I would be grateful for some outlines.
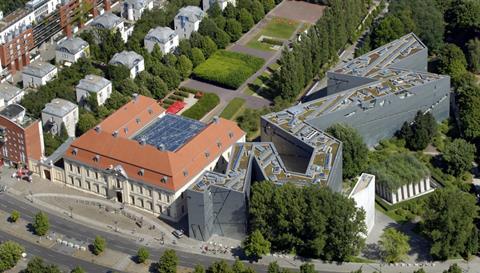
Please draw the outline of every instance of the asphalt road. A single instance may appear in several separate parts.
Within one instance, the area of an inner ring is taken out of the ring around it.
[[[91,228],[86,226],[71,222],[67,219],[58,216],[44,211],[49,215],[50,230],[66,236],[90,243],[92,243],[96,235],[99,235],[106,239],[108,248],[131,255],[135,255],[140,245],[126,238],[110,233]],[[34,215],[41,210],[40,209],[28,203],[19,200],[7,194],[0,194],[0,209],[6,211],[18,210],[21,214],[21,217],[32,223]],[[190,253],[176,250],[176,253],[179,259],[179,265],[192,268],[198,264],[208,267],[213,262],[221,259],[203,255]],[[32,253],[52,262],[63,266],[62,262],[68,258],[78,261],[82,261],[59,253],[52,250],[46,251],[43,247],[32,245],[38,248]],[[152,260],[158,260],[165,249],[149,248]],[[267,266],[259,264],[250,264],[258,273],[262,273],[267,271]],[[47,253],[60,258],[53,260]],[[86,270],[90,272],[105,272],[101,270]],[[84,268],[87,269],[86,265]],[[76,264],[81,265],[81,263]]]
[[[83,260],[72,257],[43,247],[13,236],[0,230],[0,241],[6,241],[6,240],[19,242],[23,247],[24,245],[27,255],[32,256],[37,256],[42,257],[45,262],[59,265],[61,267],[71,269],[76,266],[80,266],[81,267],[88,272],[107,272],[113,269],[99,265],[87,262]]]

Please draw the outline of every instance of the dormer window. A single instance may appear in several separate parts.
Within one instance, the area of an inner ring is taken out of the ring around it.
[[[99,162],[100,156],[99,155],[95,155],[95,157],[93,159],[94,162]]]
[[[136,118],[136,122],[138,125],[141,121],[141,119],[140,118]]]
[[[140,169],[138,173],[139,176],[143,176],[144,174],[144,169]]]
[[[220,148],[222,147],[222,143],[219,141],[217,141],[217,147]]]
[[[207,159],[210,155],[209,151],[205,151],[205,156]]]
[[[234,134],[233,132],[229,132],[228,136],[230,137],[228,138],[233,138]]]
[[[184,169],[183,174],[186,178],[188,176],[188,172],[189,171],[185,170]]]
[[[168,177],[167,176],[163,176],[160,181],[163,183],[167,183],[168,179]]]
[[[77,155],[78,151],[77,147],[76,149],[75,147],[72,151],[73,156],[74,155]]]

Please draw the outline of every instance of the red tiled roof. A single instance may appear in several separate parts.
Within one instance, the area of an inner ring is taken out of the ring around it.
[[[120,133],[115,137],[112,132],[133,120],[136,125],[135,116],[140,116],[149,120],[134,131],[138,131],[159,115],[162,111],[152,109],[158,113],[155,117],[151,118],[146,108],[138,112],[136,106],[130,106],[132,102],[121,108],[100,124],[101,128],[98,132],[93,128],[74,141],[66,152],[64,157],[100,169],[104,169],[121,165],[125,170],[129,178],[161,187],[173,191],[177,191],[198,174],[216,158],[246,134],[232,121],[221,119],[210,124],[176,151],[160,151],[155,147],[147,144],[143,145],[136,141],[128,138],[132,134],[129,129],[128,134]],[[146,102],[153,99],[140,96],[136,99],[141,105],[145,104],[155,108],[152,104]],[[163,177],[168,177],[166,183],[161,182]],[[137,115],[129,115],[131,110]],[[93,160],[98,154],[99,160]],[[139,171],[143,168],[143,174]]]

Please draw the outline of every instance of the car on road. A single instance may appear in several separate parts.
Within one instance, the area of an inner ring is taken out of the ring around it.
[[[6,192],[7,188],[7,186],[5,185],[0,185],[0,193],[5,192]]]
[[[183,237],[184,233],[185,232],[181,229],[179,230],[174,230],[172,233],[173,235],[179,239]]]

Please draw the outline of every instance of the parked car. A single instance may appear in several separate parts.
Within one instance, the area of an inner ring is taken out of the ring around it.
[[[185,232],[181,229],[179,230],[174,230],[172,233],[173,235],[179,239],[183,237],[184,233]]]

